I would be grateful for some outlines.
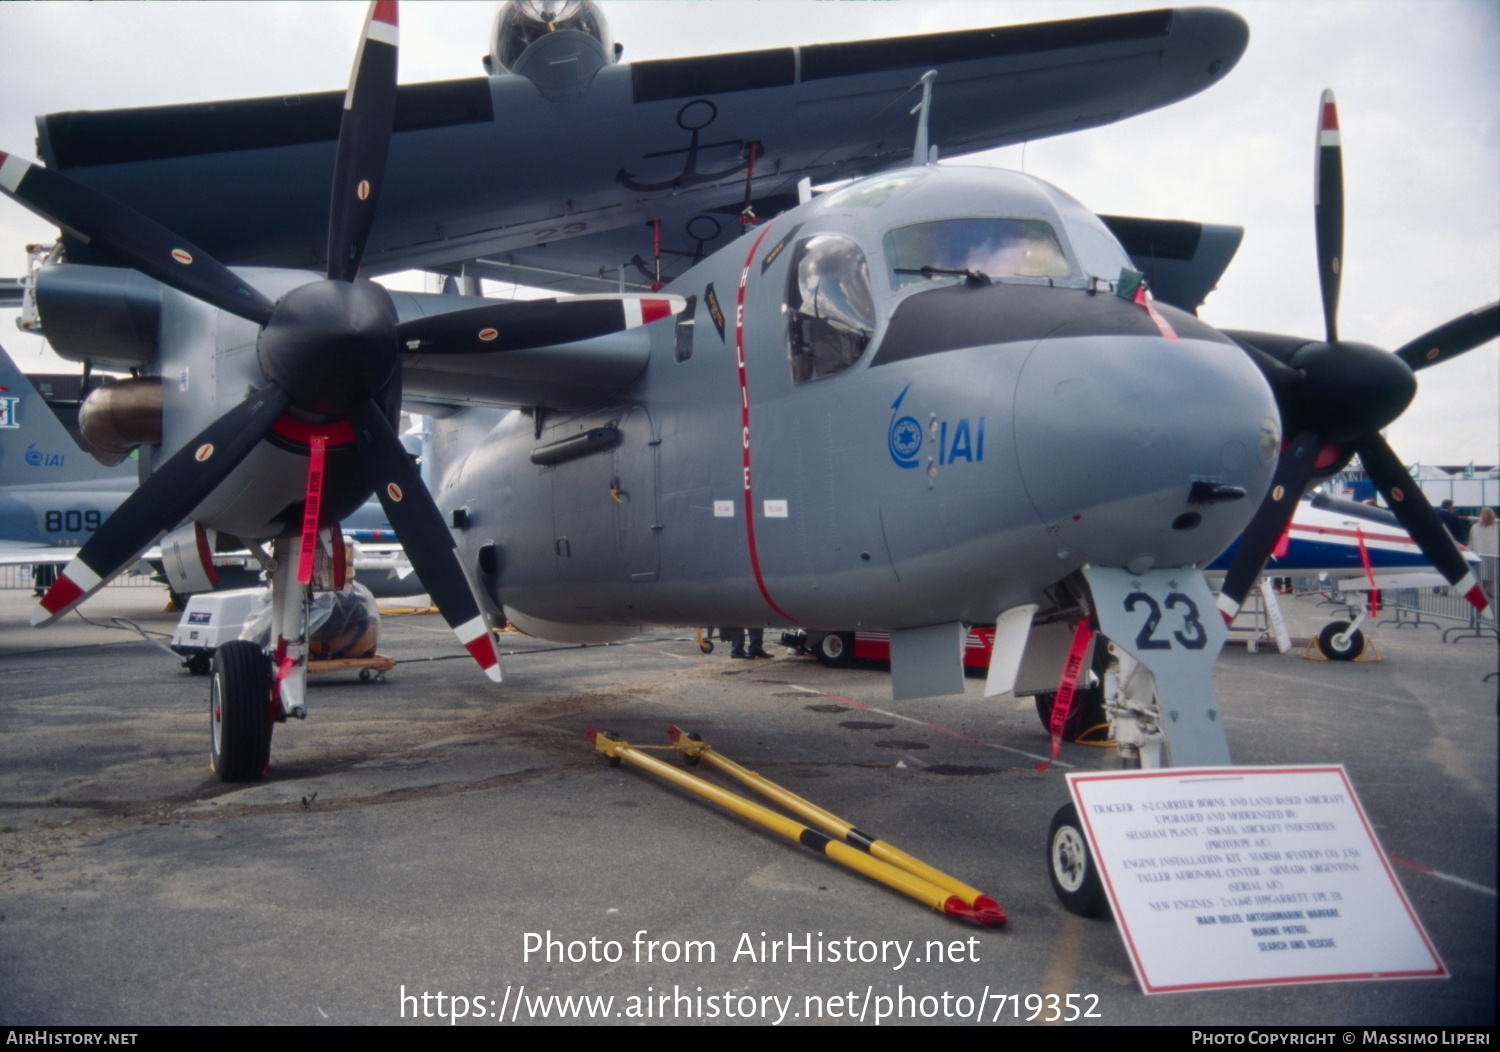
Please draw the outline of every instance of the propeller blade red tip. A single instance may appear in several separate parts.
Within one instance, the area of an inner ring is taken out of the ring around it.
[[[1331,89],[1325,89],[1322,94],[1321,105],[1321,116],[1319,132],[1319,146],[1339,145],[1338,133],[1339,129],[1337,110],[1334,94]]]
[[[501,672],[498,655],[494,647],[494,641],[482,616],[478,616],[454,628],[454,632],[462,644],[491,680],[497,682],[501,682]]]
[[[66,613],[81,602],[105,583],[102,577],[76,556],[60,574],[42,598],[30,617],[31,624],[37,626],[49,623]]]

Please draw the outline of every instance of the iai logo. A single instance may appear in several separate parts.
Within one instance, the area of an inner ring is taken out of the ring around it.
[[[35,467],[59,467],[64,465],[65,454],[41,452],[35,448],[35,443],[30,443],[26,448],[23,458],[27,465]]]
[[[19,428],[17,411],[20,399],[16,397],[0,396],[0,428]]]
[[[928,456],[930,470],[962,461],[971,464],[984,462],[986,416],[941,418],[933,413],[926,432],[916,418],[910,415],[898,415],[911,384],[907,384],[892,406],[892,416],[888,431],[888,451],[894,463],[904,469],[917,468],[925,439],[931,439],[934,452]]]
[[[914,468],[918,466],[918,455],[921,449],[923,438],[921,426],[912,416],[896,416],[910,386],[909,383],[892,405],[893,414],[888,431],[888,449],[894,463],[903,468]]]

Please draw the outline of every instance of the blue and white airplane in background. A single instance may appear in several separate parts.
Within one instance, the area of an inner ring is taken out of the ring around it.
[[[1298,504],[1283,540],[1265,566],[1262,575],[1276,577],[1321,577],[1338,585],[1341,590],[1354,590],[1444,586],[1448,585],[1390,511],[1374,506],[1352,502],[1316,491]],[[1232,561],[1238,541],[1207,568],[1209,576],[1223,575]],[[1463,548],[1464,559],[1476,573],[1480,559]]]

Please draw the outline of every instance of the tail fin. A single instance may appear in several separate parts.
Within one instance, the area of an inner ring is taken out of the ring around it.
[[[137,471],[136,461],[128,458],[115,468],[106,468],[81,449],[27,376],[21,372],[4,348],[0,346],[0,487],[34,484],[86,481],[109,478],[135,478]]]

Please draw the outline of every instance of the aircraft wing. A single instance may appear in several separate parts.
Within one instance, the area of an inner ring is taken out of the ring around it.
[[[633,231],[632,243],[596,254],[584,274],[654,256],[651,221],[661,220],[664,253],[703,249],[701,215],[717,216],[732,237],[745,195],[768,202],[793,194],[800,178],[829,182],[911,162],[920,75],[936,69],[929,138],[946,157],[1104,125],[1181,100],[1211,85],[1237,63],[1249,34],[1240,16],[1210,7],[1140,12],[924,35],[604,66],[579,97],[559,106],[519,73],[401,86],[382,204],[363,262],[367,275],[480,258],[499,266],[536,267],[530,249],[604,231]],[[227,263],[322,268],[327,193],[344,91],[127,110],[56,113],[38,119],[40,153],[45,163],[146,214]],[[88,246],[69,243],[70,260],[90,262]]]
[[[78,546],[55,546],[5,540],[0,540],[0,566],[66,565],[78,554]],[[159,562],[162,556],[160,548],[153,546],[140,556],[137,563]]]
[[[0,566],[34,565],[52,563],[60,565],[70,560],[77,552],[77,548],[58,548],[45,545],[22,542],[0,540]]]
[[[1194,314],[1214,289],[1239,248],[1244,232],[1242,227],[1195,222],[1103,215],[1101,219],[1110,229],[1130,256],[1135,267],[1145,275],[1155,298]]]

